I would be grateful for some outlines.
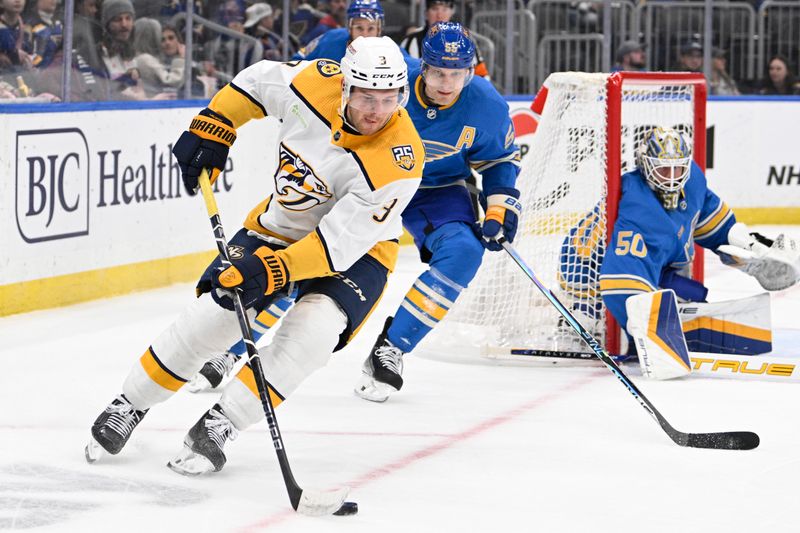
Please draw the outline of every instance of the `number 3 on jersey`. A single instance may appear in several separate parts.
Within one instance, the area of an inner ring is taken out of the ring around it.
[[[636,257],[643,258],[647,256],[647,248],[643,239],[640,234],[629,230],[618,232],[617,245],[615,249],[615,254],[621,256],[626,255],[629,253]]]
[[[385,221],[389,214],[396,204],[398,200],[397,197],[383,207],[383,212],[379,215],[373,214],[372,219],[377,222],[381,223]]]

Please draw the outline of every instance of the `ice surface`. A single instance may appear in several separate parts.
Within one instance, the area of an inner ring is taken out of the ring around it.
[[[290,460],[300,486],[324,489],[349,484],[360,509],[357,516],[308,518],[291,511],[265,422],[245,432],[227,447],[229,461],[222,472],[202,478],[184,478],[166,469],[166,462],[180,449],[183,435],[217,395],[181,393],[150,411],[121,454],[87,465],[82,454],[93,419],[119,391],[125,375],[150,342],[193,297],[193,287],[187,284],[69,307],[0,318],[0,408],[0,528],[45,531],[201,531],[364,532],[676,532],[800,531],[795,509],[800,468],[800,384],[701,379],[664,382],[636,381],[647,396],[677,429],[692,432],[750,430],[760,433],[762,446],[751,452],[686,449],[676,446],[605,368],[529,368],[450,364],[411,356],[406,359],[405,387],[385,404],[367,403],[351,393],[363,360],[387,314],[393,311],[420,268],[408,247],[382,303],[354,343],[334,357],[328,366],[308,379],[277,412]],[[800,355],[800,286],[773,296],[773,319],[783,355]],[[755,281],[709,258],[707,273],[714,301],[760,292]],[[779,228],[762,228],[771,235]]]

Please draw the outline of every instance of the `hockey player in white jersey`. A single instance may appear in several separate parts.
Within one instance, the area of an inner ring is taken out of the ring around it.
[[[226,349],[241,336],[229,291],[238,289],[250,316],[297,290],[297,303],[288,311],[271,344],[262,350],[261,359],[274,406],[280,403],[311,373],[325,365],[331,354],[346,345],[379,300],[397,257],[401,227],[400,215],[420,184],[424,157],[423,145],[403,106],[408,96],[407,68],[399,49],[388,37],[360,38],[350,44],[341,64],[326,60],[286,63],[262,61],[241,71],[194,120],[173,148],[187,189],[195,191],[202,168],[213,168],[212,179],[223,169],[238,128],[250,120],[271,116],[281,119],[274,192],[252,211],[241,229],[228,243],[234,265],[222,271],[219,258],[209,266],[197,286],[198,297],[145,351],[123,382],[122,391],[95,420],[86,450],[87,461],[93,462],[105,452],[117,455],[150,408],[172,397],[211,356]],[[182,474],[197,474],[220,470],[227,461],[223,450],[227,439],[264,417],[252,369],[246,364],[225,389],[218,403],[203,414],[184,439],[185,448],[168,466]]]

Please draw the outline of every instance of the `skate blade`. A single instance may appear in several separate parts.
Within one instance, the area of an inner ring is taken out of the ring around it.
[[[91,464],[95,462],[100,458],[106,453],[104,448],[92,437],[91,437],[85,448],[85,457],[87,462]]]
[[[354,390],[355,394],[363,399],[374,402],[381,403],[386,401],[392,393],[396,392],[395,388],[385,383],[380,382],[365,374],[364,373],[361,377]]]
[[[197,476],[215,471],[213,464],[205,457],[194,452],[186,444],[179,454],[175,458],[168,462],[167,466],[176,473],[187,476]]]
[[[210,391],[214,390],[209,381],[202,374],[198,373],[186,384],[187,391],[194,393]]]

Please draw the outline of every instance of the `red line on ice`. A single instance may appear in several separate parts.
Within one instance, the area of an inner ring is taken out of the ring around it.
[[[512,409],[460,432],[445,436],[442,440],[436,443],[422,448],[394,461],[374,469],[343,484],[352,488],[358,488],[403,469],[423,459],[430,457],[489,430],[513,420],[526,412],[536,409],[561,398],[567,394],[588,384],[599,376],[606,374],[605,370],[595,372],[591,375],[575,381],[555,391],[524,403]],[[261,531],[266,528],[280,523],[296,515],[294,511],[286,510],[272,514],[261,520],[243,527],[238,531],[243,532]]]

